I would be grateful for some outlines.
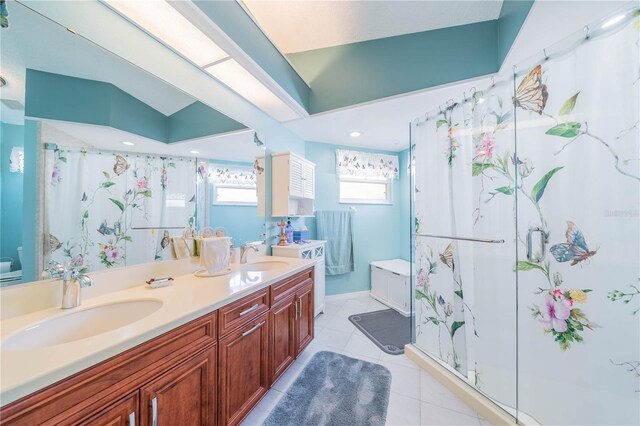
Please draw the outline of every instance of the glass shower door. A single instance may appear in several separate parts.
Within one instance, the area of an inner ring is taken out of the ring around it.
[[[517,192],[518,233],[518,417],[526,423],[557,424],[640,424],[640,316],[638,312],[640,265],[640,190],[639,79],[638,30],[628,18],[609,34],[592,33],[586,44],[577,39],[567,41],[574,47],[552,59],[521,69],[516,78],[516,129],[518,177]]]
[[[515,236],[515,206],[512,188],[515,174],[512,158],[515,151],[511,103],[512,89],[510,84],[502,83],[482,92],[475,92],[462,103],[454,104],[412,127],[412,142],[415,165],[413,192],[414,248],[413,259],[415,267],[414,292],[414,341],[417,347],[494,400],[515,416],[516,412],[516,333]]]

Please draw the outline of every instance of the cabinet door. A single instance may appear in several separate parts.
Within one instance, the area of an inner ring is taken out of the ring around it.
[[[219,401],[220,423],[224,425],[238,425],[242,420],[269,389],[269,372],[268,368],[269,354],[269,318],[267,312],[253,321],[219,340]]]
[[[212,425],[216,423],[216,375],[217,359],[216,355],[217,345],[207,351],[195,356],[141,388],[141,425],[170,425],[174,424],[195,425]]]
[[[304,198],[314,199],[315,195],[315,167],[307,163],[303,163],[302,166],[303,195]]]
[[[270,316],[270,328],[271,364],[270,368],[271,378],[270,383],[274,383],[280,376],[295,360],[296,354],[295,339],[296,313],[294,297],[291,297],[271,309]]]
[[[103,409],[95,415],[77,424],[81,426],[136,426],[139,422],[139,398],[137,391],[109,406]]]
[[[303,165],[301,161],[294,157],[290,157],[289,162],[290,171],[289,194],[292,197],[303,197]]]
[[[313,339],[314,333],[314,302],[313,285],[308,285],[300,289],[296,294],[296,298],[295,303],[297,304],[296,311],[297,315],[296,328],[296,356],[302,352]]]
[[[371,266],[371,295],[378,299],[386,301],[388,296],[388,290],[387,275],[386,273],[387,272],[376,266]]]
[[[409,310],[408,308],[409,292],[407,278],[396,273],[391,273],[389,276],[389,285],[388,292],[389,304],[393,307],[405,313]]]

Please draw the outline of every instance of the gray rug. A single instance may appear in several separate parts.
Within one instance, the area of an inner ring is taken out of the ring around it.
[[[264,425],[269,426],[339,426],[356,425],[381,426],[385,424],[391,381],[391,373],[385,367],[332,352],[323,351],[316,353],[267,418]]]
[[[371,312],[349,316],[349,320],[359,329],[382,350],[387,353],[393,355],[399,355],[404,353],[404,346],[410,343],[411,339],[411,319],[402,315],[393,309],[387,309],[379,311]]]

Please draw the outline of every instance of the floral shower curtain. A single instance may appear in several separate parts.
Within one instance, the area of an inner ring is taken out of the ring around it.
[[[557,49],[565,53],[523,67],[521,72],[457,104],[451,104],[413,126],[415,169],[415,345],[459,371],[469,382],[527,423],[560,424],[638,424],[640,417],[640,237],[640,12],[628,12],[622,22],[608,31],[593,31],[586,43],[584,37],[567,41]],[[472,242],[419,235],[469,237],[493,242]],[[530,234],[532,251],[526,253]]]
[[[194,225],[196,204],[196,161],[140,155],[130,156],[124,153],[102,153],[69,149],[58,149],[47,152],[46,160],[45,221],[45,265],[50,260],[63,263],[68,263],[84,272],[167,259],[171,258],[170,236],[181,234],[183,228]]]

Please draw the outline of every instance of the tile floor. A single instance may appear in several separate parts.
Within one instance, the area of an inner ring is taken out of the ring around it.
[[[350,315],[387,308],[366,294],[358,294],[348,298],[327,298],[325,312],[315,319],[315,339],[242,423],[243,426],[254,426],[261,425],[312,356],[318,351],[327,350],[380,364],[388,368],[392,375],[391,391],[387,415],[387,425],[471,425],[475,426],[489,424],[472,409],[415,364],[404,355],[389,355],[383,352],[357,329],[348,319]]]

